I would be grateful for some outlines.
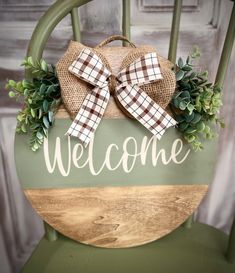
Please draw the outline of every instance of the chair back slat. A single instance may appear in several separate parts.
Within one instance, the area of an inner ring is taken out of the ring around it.
[[[74,40],[80,42],[81,40],[80,28],[80,24],[78,15],[78,11],[77,8],[73,8],[71,12],[71,18],[73,33]]]
[[[170,40],[169,49],[168,58],[171,62],[175,63],[176,59],[177,49],[179,32],[180,22],[181,12],[182,4],[182,0],[175,0],[174,3],[173,17],[172,22]]]
[[[47,11],[40,19],[32,35],[29,45],[27,53],[27,56],[32,56],[34,60],[40,60],[42,56],[43,51],[47,41],[50,35],[56,26],[65,16],[71,12],[73,8],[82,6],[83,5],[91,1],[92,0],[75,0],[73,1],[69,0],[66,0],[62,1],[57,1],[52,5],[50,7]]]
[[[129,40],[131,39],[130,30],[130,0],[123,0],[122,3],[122,30],[123,36],[126,36]],[[123,41],[123,46],[127,46],[128,44],[127,42]]]
[[[217,86],[222,87],[224,82],[227,71],[228,66],[230,59],[235,38],[235,4],[233,4],[233,7],[231,15],[229,24],[226,35],[220,60],[216,76],[215,83]]]

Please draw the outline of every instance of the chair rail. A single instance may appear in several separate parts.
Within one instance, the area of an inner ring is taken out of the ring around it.
[[[44,47],[50,35],[56,26],[66,15],[72,11],[73,15],[74,13],[73,8],[79,7],[91,1],[92,0],[58,0],[50,7],[40,19],[33,33],[28,47],[27,56],[32,56],[33,59],[37,60],[41,59]],[[80,38],[79,37],[76,33],[76,38]],[[75,16],[74,15],[75,22],[77,17]]]

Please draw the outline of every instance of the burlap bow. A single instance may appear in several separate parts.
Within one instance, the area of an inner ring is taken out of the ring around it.
[[[124,69],[115,77],[110,72],[105,66],[100,58],[93,52],[86,47],[68,69],[73,74],[94,86],[94,89],[86,96],[82,105],[78,113],[67,132],[66,135],[78,137],[86,146],[89,142],[100,122],[107,106],[110,96],[110,91],[113,91],[115,96],[121,104],[130,114],[150,131],[154,135],[159,139],[161,138],[167,128],[176,125],[176,121],[162,108],[149,97],[139,86],[158,80],[162,79],[162,76],[156,52],[149,53],[138,59]]]

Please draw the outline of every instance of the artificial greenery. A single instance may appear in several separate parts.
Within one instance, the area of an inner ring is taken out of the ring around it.
[[[195,71],[193,62],[200,57],[199,49],[196,47],[184,62],[182,58],[179,58],[175,71],[177,84],[175,93],[170,104],[170,107],[174,116],[178,123],[177,127],[187,142],[190,143],[195,151],[203,149],[202,139],[210,139],[216,135],[213,129],[218,122],[223,128],[224,124],[218,117],[219,110],[222,104],[221,97],[221,89],[214,85],[208,81],[208,71]],[[5,87],[9,90],[9,96],[18,99],[23,98],[24,106],[17,116],[17,132],[26,133],[31,132],[30,146],[33,151],[37,151],[43,142],[44,137],[48,137],[48,131],[53,124],[55,114],[61,102],[60,88],[55,69],[52,65],[47,64],[44,60],[39,61],[33,61],[32,57],[29,57],[24,60],[23,65],[29,74],[31,74],[31,80],[24,80],[17,82],[13,80],[9,80]]]
[[[31,133],[30,144],[31,150],[36,151],[40,147],[43,142],[44,137],[47,137],[49,129],[54,123],[54,116],[61,101],[59,81],[58,80],[55,69],[52,65],[48,65],[44,60],[38,61],[33,61],[32,57],[28,57],[23,61],[23,65],[29,74],[31,74],[31,80],[22,79],[24,80],[17,82],[10,80],[7,82],[6,87],[9,91],[9,96],[18,100],[23,98],[24,106],[22,110],[18,113],[17,120],[17,132],[24,133],[29,132]]]
[[[202,140],[205,139],[212,139],[215,135],[214,128],[216,124],[220,124],[221,127],[224,127],[224,123],[218,118],[219,111],[222,104],[221,95],[221,89],[208,81],[208,71],[200,71],[198,72],[193,69],[193,62],[200,57],[200,52],[197,46],[184,62],[182,58],[179,58],[176,68],[176,80],[177,82],[176,91],[172,99],[170,106],[175,118],[178,123],[177,127],[182,134],[186,141],[192,145],[193,149],[197,151],[203,149]]]

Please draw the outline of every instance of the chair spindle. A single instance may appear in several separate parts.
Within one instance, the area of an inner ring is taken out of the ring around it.
[[[52,242],[57,240],[58,236],[57,231],[48,224],[45,222],[44,221],[45,236],[48,241]]]
[[[182,4],[182,0],[175,0],[174,2],[174,6],[172,24],[171,29],[170,42],[169,49],[168,58],[171,62],[175,63],[176,59],[177,48],[179,32],[180,22],[181,12]]]
[[[182,226],[186,228],[191,228],[193,224],[194,220],[194,214],[192,214],[192,216],[191,214],[185,222],[184,222]]]
[[[123,0],[122,3],[122,31],[124,37],[125,35],[128,39],[132,38],[130,36],[130,0]],[[123,46],[127,46],[128,44],[127,42],[123,41]]]
[[[71,10],[71,19],[73,32],[74,40],[79,42],[81,41],[80,26],[78,14],[78,11],[76,7]]]

